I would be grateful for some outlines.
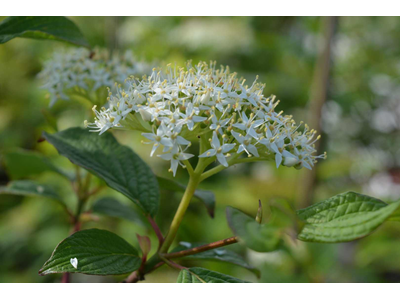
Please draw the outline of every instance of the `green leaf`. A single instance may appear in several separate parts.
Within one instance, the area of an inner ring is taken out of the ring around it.
[[[8,152],[4,154],[4,160],[8,173],[12,179],[18,179],[40,174],[44,172],[55,172],[69,179],[70,180],[74,178],[52,164],[46,157],[39,153],[33,151],[21,150],[17,150],[12,152]]]
[[[130,273],[138,269],[141,263],[137,250],[123,239],[114,233],[104,230],[94,229],[90,229],[77,232],[60,242],[53,252],[50,258],[39,271],[39,275],[45,275],[53,273],[82,273],[92,275],[114,275]],[[78,262],[77,268],[74,268],[70,260],[76,258]]]
[[[99,136],[98,134],[89,132],[87,129],[77,128],[72,128],[53,134],[44,133],[44,137],[57,149],[60,154],[69,158],[71,162],[84,168],[104,180],[112,188],[120,192],[126,196],[141,208],[144,212],[153,216],[156,214],[159,204],[159,192],[157,180],[151,170],[141,158],[128,147],[120,145],[111,133],[107,132]]]
[[[209,191],[201,190],[197,189],[194,194],[194,197],[200,200],[205,206],[209,215],[213,218],[214,218],[216,200],[215,202],[215,196],[213,192]],[[167,190],[180,192],[184,192],[186,188],[186,186],[171,180],[161,177],[157,177],[158,182],[160,187]]]
[[[333,197],[304,209],[298,211],[299,218],[306,222],[298,237],[301,240],[309,242],[323,242],[330,243],[351,241],[365,236],[369,234],[386,220],[400,205],[400,200],[389,205],[377,199],[364,195],[352,192],[347,192]]]
[[[86,39],[82,34],[77,26],[70,20],[65,17],[59,16],[37,16],[31,17],[25,16],[23,17],[19,16],[17,17],[9,17],[3,20],[0,24],[0,44],[17,37],[39,39],[43,39],[56,40],[71,43],[73,44],[90,48],[90,46]]]
[[[121,202],[110,197],[105,197],[100,199],[95,202],[92,208],[93,213],[104,214],[113,217],[122,218],[135,223],[139,223],[141,225],[147,226],[147,222],[145,222],[143,216],[130,206],[122,204]]]
[[[38,196],[60,200],[61,198],[59,194],[50,186],[27,180],[21,180],[17,181],[13,181],[9,182],[7,186],[0,186],[0,194],[9,194],[27,196]]]
[[[246,246],[255,251],[262,252],[268,252],[276,250],[279,246],[281,240],[282,230],[281,228],[270,224],[259,224],[255,219],[251,217],[239,210],[235,208],[231,207],[227,207],[227,217],[229,226],[235,235],[239,237],[245,244]]]
[[[247,281],[240,280],[231,276],[220,273],[202,268],[198,267],[193,267],[195,268],[183,269],[181,270],[178,276],[177,283],[247,283]]]
[[[237,265],[247,269],[253,272],[259,277],[260,275],[260,271],[254,267],[250,265],[238,254],[230,250],[223,248],[218,248],[187,256],[181,257],[178,259],[193,260],[209,260],[225,262]],[[180,245],[173,249],[172,253],[181,251],[197,247],[203,245],[200,243],[196,243],[180,242]]]

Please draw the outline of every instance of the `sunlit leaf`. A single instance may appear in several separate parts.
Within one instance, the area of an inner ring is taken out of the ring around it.
[[[389,205],[377,199],[364,195],[352,192],[348,192],[335,196],[304,209],[298,211],[298,216],[306,223],[298,237],[301,240],[311,242],[326,242],[330,243],[351,241],[365,236],[369,234],[385,221],[400,205],[400,200]]]
[[[41,275],[45,275],[53,273],[81,273],[93,275],[113,275],[129,273],[138,269],[141,263],[141,260],[136,249],[119,236],[109,231],[96,229],[89,229],[76,232],[58,244],[48,261],[43,266],[39,273]],[[71,260],[76,258],[77,262],[77,269],[72,265]]]

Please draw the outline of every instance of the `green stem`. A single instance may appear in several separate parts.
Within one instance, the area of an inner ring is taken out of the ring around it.
[[[190,162],[188,160],[184,160],[183,162],[185,165],[188,172],[190,176],[193,176],[194,171],[192,166]]]
[[[160,249],[160,253],[166,253],[171,245],[176,235],[178,229],[185,213],[192,197],[194,194],[197,187],[200,182],[200,175],[195,171],[190,177],[189,182],[186,189],[178,208],[170,227],[170,228],[166,236],[163,244]]]
[[[221,171],[228,168],[222,165],[219,165],[203,173],[200,177],[200,182],[209,177],[220,172]],[[236,158],[240,156],[242,154],[240,153],[234,153],[231,158],[228,162],[229,167],[230,166],[236,164]]]
[[[241,158],[235,159],[234,164],[246,163],[250,162],[265,161],[270,160],[269,158],[261,157],[252,157],[248,158]]]
[[[237,158],[242,154],[240,153],[235,153],[237,154],[233,154],[231,158],[228,162],[229,166],[235,165],[236,164],[252,162],[270,160],[269,158],[263,157],[255,157]],[[201,175],[200,181],[202,181],[211,176],[216,174],[225,169],[227,168],[223,165],[219,165],[209,170]]]

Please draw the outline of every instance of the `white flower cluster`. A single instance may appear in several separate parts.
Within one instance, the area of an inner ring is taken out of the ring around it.
[[[131,76],[127,81],[130,87],[124,91],[119,84],[116,95],[109,92],[108,107],[98,111],[93,107],[96,117],[94,123],[84,123],[93,131],[102,133],[111,128],[123,127],[143,131],[142,135],[153,145],[151,155],[160,147],[164,153],[158,156],[171,162],[170,170],[175,175],[178,165],[184,166],[183,161],[195,156],[186,152],[191,145],[190,141],[203,135],[207,137],[210,144],[207,150],[199,154],[200,158],[215,159],[225,167],[229,166],[227,159],[231,155],[237,157],[241,153],[246,153],[248,157],[256,157],[260,159],[274,159],[278,168],[282,163],[287,166],[303,167],[311,169],[317,158],[325,158],[326,154],[316,156],[314,144],[319,137],[315,137],[316,132],[306,125],[303,132],[297,131],[301,125],[296,125],[292,117],[274,111],[279,102],[273,96],[266,98],[263,94],[264,84],[257,83],[257,79],[250,85],[246,85],[244,79],[239,79],[236,73],[231,73],[229,67],[216,68],[215,61],[209,64],[202,62],[193,67],[189,60],[186,68],[168,65],[165,71],[155,68],[150,76],[143,76],[140,80]]]
[[[51,59],[45,62],[43,70],[38,75],[44,83],[42,87],[48,90],[51,98],[50,107],[59,99],[66,100],[70,99],[68,92],[72,89],[78,87],[84,90],[88,93],[92,92],[96,92],[99,88],[111,86],[116,82],[123,82],[130,75],[142,74],[151,71],[151,67],[147,64],[136,60],[131,51],[126,51],[122,56],[115,52],[111,57],[107,50],[103,49],[96,49],[92,52],[85,48],[72,48],[68,50],[55,51]]]

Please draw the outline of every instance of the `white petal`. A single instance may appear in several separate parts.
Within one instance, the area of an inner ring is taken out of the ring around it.
[[[297,157],[291,153],[286,150],[283,150],[282,155],[285,157],[297,159]]]
[[[212,142],[211,144],[214,149],[217,149],[221,147],[219,139],[215,131],[213,133]]]
[[[143,136],[152,141],[155,141],[155,135],[152,133],[142,133]]]
[[[202,154],[198,156],[201,157],[210,157],[215,155],[216,154],[216,150],[214,149],[210,149],[208,150]]]
[[[173,156],[173,155],[172,153],[168,153],[166,154],[162,154],[157,156],[165,160],[171,160]]]
[[[258,127],[264,123],[264,120],[259,120],[255,121],[252,125],[253,128],[257,128]]]
[[[172,161],[171,159],[171,169],[173,172],[173,176],[175,176],[177,170],[178,164],[178,160],[173,159]]]
[[[246,112],[242,112],[242,118],[244,123],[247,123],[249,119],[247,117],[245,113]]]
[[[195,155],[188,153],[181,153],[179,156],[179,160],[185,160],[189,159]]]
[[[206,120],[208,118],[205,117],[193,116],[192,119],[194,122],[201,122]]]
[[[155,143],[152,148],[150,155],[152,157],[154,153],[160,145],[159,143]]]
[[[241,144],[238,149],[237,153],[241,153],[241,152],[245,151],[245,149],[244,145]]]
[[[252,105],[257,106],[257,104],[255,100],[251,97],[247,98],[247,99]]]
[[[194,123],[192,120],[188,120],[190,121],[187,121],[187,126],[190,131],[194,130],[193,129]]]
[[[302,161],[302,165],[306,168],[310,170],[312,170],[312,168],[306,161]]]
[[[248,151],[253,155],[257,157],[259,157],[259,155],[257,149],[254,145],[250,144],[247,147]]]
[[[250,127],[247,132],[247,134],[257,139],[258,137],[257,133],[256,132],[253,127]]]
[[[190,143],[189,141],[180,136],[177,136],[177,140],[178,144],[183,145],[189,145]]]
[[[242,144],[244,142],[245,138],[240,134],[232,130],[231,132],[232,134],[238,142]]]
[[[75,258],[71,258],[70,261],[71,264],[76,270],[78,266],[78,260],[75,256]]]
[[[226,153],[232,150],[236,145],[237,144],[224,144],[222,147],[222,153]]]
[[[246,130],[246,125],[238,123],[234,124],[232,126],[237,128],[241,130]]]
[[[279,168],[280,165],[282,161],[282,156],[279,152],[275,154],[276,167]]]
[[[160,142],[161,144],[168,147],[172,147],[173,145],[173,143],[171,139],[169,138],[162,138]]]
[[[280,153],[278,148],[275,143],[272,143],[271,146],[272,150],[276,153]]]
[[[222,153],[218,153],[216,156],[218,160],[223,166],[227,167],[229,166],[224,155]]]

